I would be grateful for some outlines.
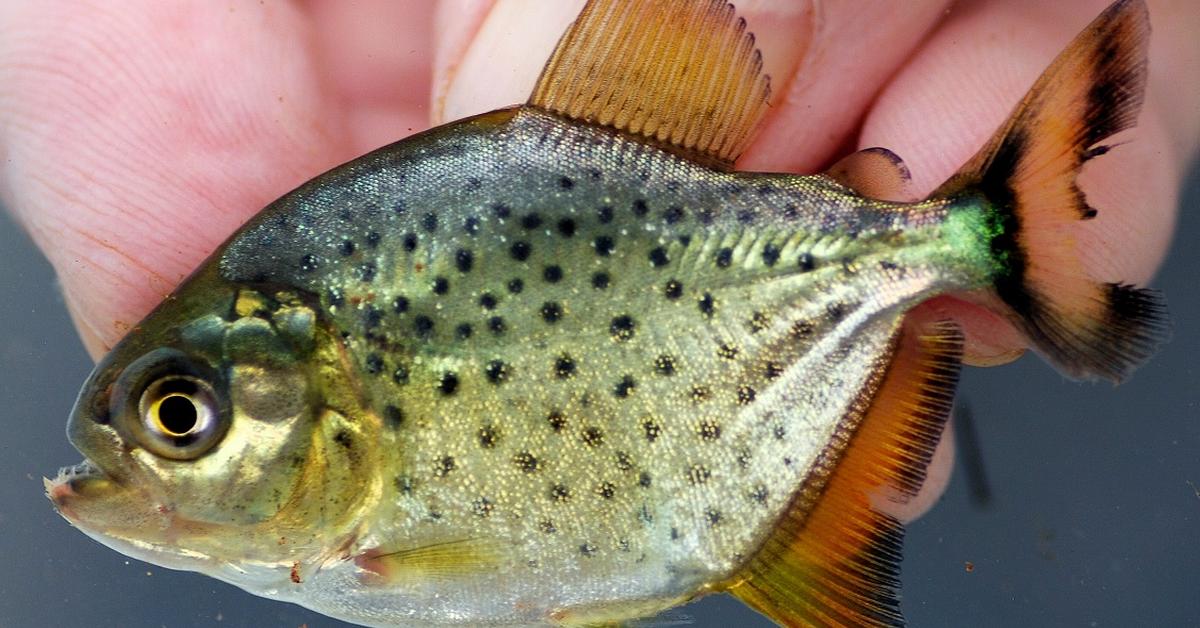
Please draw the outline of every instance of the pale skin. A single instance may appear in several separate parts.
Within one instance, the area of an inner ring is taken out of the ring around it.
[[[84,344],[94,358],[102,355],[244,221],[273,199],[330,167],[434,124],[525,101],[542,64],[582,1],[534,0],[219,2],[215,0],[51,3],[30,1],[0,3],[0,200],[12,212],[53,264]],[[745,0],[736,3],[758,37],[774,85],[771,113],[754,143],[738,163],[740,169],[809,173],[855,148],[884,145],[903,157],[912,173],[911,199],[931,191],[982,145],[1053,57],[1107,4],[1107,0],[1035,1]],[[1200,6],[1194,0],[1149,0],[1153,29],[1148,94],[1137,129],[1121,138],[1133,140],[1087,166],[1080,182],[1100,216],[1079,229],[1088,268],[1097,279],[1147,283],[1167,251],[1174,223],[1179,185],[1200,139]],[[1018,356],[1026,343],[1005,322],[973,306],[944,297],[922,306],[914,315],[959,320],[968,335],[968,355],[974,363],[1001,363]],[[927,509],[945,487],[953,456],[950,438],[940,446],[923,493],[908,504],[886,505],[906,521]]]

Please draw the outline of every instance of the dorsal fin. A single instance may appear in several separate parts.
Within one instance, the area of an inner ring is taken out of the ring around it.
[[[896,626],[904,624],[898,605],[897,586],[903,528],[899,522],[876,507],[885,500],[906,500],[917,493],[951,408],[962,349],[962,334],[953,323],[906,324],[897,343],[896,353],[870,406],[837,461],[826,473],[827,482],[814,503],[803,487],[764,545],[730,583],[730,592],[784,626]]]
[[[655,141],[728,168],[747,146],[758,123],[765,112],[770,91],[769,79],[762,71],[762,58],[745,23],[726,0],[667,0],[648,2],[621,0],[590,0],[558,45],[546,65],[529,100],[529,104],[563,116],[610,127]]]
[[[901,158],[890,150],[880,147],[871,147],[853,153],[841,159],[826,171],[825,175],[854,190],[862,196],[873,199],[899,202],[912,200],[909,185],[911,181],[911,174]]]

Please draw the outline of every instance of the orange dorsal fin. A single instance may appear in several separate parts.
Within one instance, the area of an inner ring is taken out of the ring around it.
[[[745,149],[767,107],[770,88],[754,38],[732,5],[722,0],[665,0],[653,2],[631,2],[627,0],[590,0],[563,37],[544,68],[528,104],[567,117],[621,130],[679,150],[705,161],[729,167]]]
[[[729,589],[737,597],[775,621],[788,626],[895,626],[904,624],[898,604],[897,586],[903,528],[898,521],[877,508],[886,500],[906,500],[917,492],[951,409],[962,350],[962,334],[953,323],[906,324],[897,341],[896,354],[857,429],[845,426],[849,440],[841,454],[827,450],[823,457],[832,458],[824,474],[825,486],[813,502],[803,487],[762,548],[730,582]]]
[[[872,147],[855,152],[841,159],[826,171],[825,175],[854,190],[862,196],[873,199],[902,202],[914,200],[910,192],[911,174],[901,158],[890,150],[880,147]]]

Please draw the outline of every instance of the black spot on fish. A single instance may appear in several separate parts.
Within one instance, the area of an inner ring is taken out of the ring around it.
[[[623,472],[631,470],[634,467],[633,462],[629,454],[623,451],[617,451],[615,455],[616,465],[617,469]]]
[[[382,239],[381,235],[377,232],[372,231],[367,233],[364,239],[365,242],[369,248],[374,248],[378,246]]]
[[[684,216],[684,212],[682,208],[678,206],[672,206],[664,212],[664,219],[667,224],[675,224],[681,221]]]
[[[655,370],[659,375],[668,376],[674,375],[676,371],[676,360],[674,356],[667,354],[661,354],[655,361]]]
[[[392,308],[395,313],[400,314],[407,312],[409,310],[410,304],[409,299],[404,296],[396,296],[392,303]]]
[[[826,312],[830,319],[835,322],[839,321],[845,316],[845,304],[838,302],[831,303],[826,306]]]
[[[722,516],[721,512],[715,509],[710,508],[705,511],[705,517],[706,521],[710,527],[716,527],[722,520]]]
[[[668,265],[670,261],[665,247],[660,246],[651,250],[648,257],[653,267],[660,267]]]
[[[513,457],[513,463],[522,471],[526,473],[536,473],[540,468],[540,461],[533,455],[529,452],[525,451],[517,454]]]
[[[715,257],[715,263],[720,268],[727,268],[732,264],[733,252],[732,248],[725,247],[718,250]]]
[[[566,190],[572,190],[575,184],[571,178],[565,176],[561,176],[559,180],[559,185],[561,189]]]
[[[635,215],[641,217],[647,215],[649,211],[646,201],[643,199],[635,199],[632,204],[632,210]]]
[[[649,488],[652,484],[652,477],[650,473],[646,472],[639,473],[639,479],[638,484],[643,488]],[[649,522],[651,519],[648,512],[643,508],[643,513],[646,517],[645,521]]]
[[[435,462],[434,471],[434,475],[438,477],[444,477],[457,468],[455,459],[449,455],[445,455]]]
[[[406,385],[410,380],[410,374],[408,368],[403,365],[398,365],[392,375],[393,382],[398,385]]]
[[[605,481],[597,485],[596,490],[597,495],[606,500],[612,499],[615,495],[616,487],[613,483]]]
[[[465,219],[463,225],[463,229],[466,234],[470,236],[477,235],[480,229],[481,222],[479,218],[474,216],[472,216]]]
[[[889,272],[898,270],[899,266],[894,262],[887,260],[881,260],[879,263],[880,268],[885,271],[889,271]]]
[[[630,375],[624,375],[613,388],[613,394],[619,398],[627,398],[633,393],[636,387],[636,380]]]
[[[708,318],[712,318],[715,314],[716,306],[714,298],[711,293],[705,292],[698,301],[698,307],[701,313]]]
[[[385,423],[389,429],[397,429],[403,424],[404,416],[402,410],[398,407],[394,405],[387,405],[384,409],[383,414]]]
[[[573,219],[565,218],[558,221],[557,226],[557,230],[559,234],[566,238],[570,238],[574,236],[577,230],[576,222]]]
[[[711,470],[700,464],[693,464],[687,471],[687,477],[690,482],[697,485],[704,484],[711,478]]]
[[[764,247],[762,254],[762,262],[768,267],[774,267],[781,257],[781,251],[776,245],[769,244]]]
[[[567,379],[573,377],[576,372],[576,362],[568,355],[564,354],[556,359],[554,367],[556,377],[560,379]]]
[[[522,216],[520,223],[522,228],[528,230],[535,230],[543,224],[543,219],[538,213],[531,213]]]
[[[796,321],[791,327],[789,333],[794,339],[801,340],[811,338],[815,330],[815,329],[812,323],[807,321]]]
[[[621,342],[629,341],[634,337],[636,329],[636,322],[630,315],[621,315],[612,319],[610,326],[610,333],[614,341]]]
[[[683,287],[682,283],[675,279],[671,279],[664,285],[664,294],[667,299],[674,300],[679,299],[683,293]]]
[[[758,333],[768,328],[770,323],[770,318],[766,313],[759,311],[753,313],[750,320],[747,325],[751,333]]]
[[[579,549],[581,554],[586,557],[590,557],[594,555],[597,551],[596,546],[588,542],[580,544]]]
[[[721,429],[718,424],[708,419],[702,420],[698,428],[698,434],[703,440],[710,441],[716,440],[720,437]]]
[[[561,305],[556,302],[545,302],[540,309],[541,316],[546,323],[551,324],[557,323],[563,317],[563,310]]]
[[[305,254],[300,258],[299,269],[304,272],[312,272],[318,269],[320,265],[320,261],[315,255],[309,254]]]
[[[798,257],[797,265],[801,272],[805,272],[812,271],[816,265],[815,259],[811,253],[805,252]]]
[[[739,353],[738,347],[724,343],[719,346],[717,353],[719,357],[725,360],[735,360]]]
[[[383,313],[378,308],[373,305],[368,304],[363,310],[361,315],[363,327],[368,330],[377,328],[382,322]]]
[[[449,290],[449,280],[443,277],[436,277],[431,286],[432,292],[439,295],[445,295]]]
[[[744,385],[738,388],[737,393],[737,401],[739,405],[747,405],[753,402],[756,396],[756,390],[752,387]]]
[[[554,410],[547,415],[547,421],[551,428],[556,432],[560,432],[567,426],[567,420],[564,414],[560,411]]]
[[[503,317],[498,316],[494,316],[488,319],[488,327],[491,332],[496,335],[504,334],[506,327]]]
[[[404,475],[399,475],[393,481],[394,485],[398,491],[407,495],[412,495],[414,488],[414,481],[410,476]]]
[[[592,286],[597,289],[606,289],[610,284],[611,279],[608,273],[601,271],[593,274],[591,280]]]
[[[735,217],[740,224],[746,225],[750,225],[755,222],[757,215],[753,210],[740,210]]]
[[[430,212],[425,214],[422,218],[422,227],[429,232],[436,232],[438,225],[438,216],[434,213]]]
[[[642,421],[642,426],[645,437],[648,442],[654,442],[661,435],[661,426],[651,418],[648,417]]]
[[[585,428],[581,433],[581,441],[586,445],[590,447],[595,447],[604,443],[604,435],[602,430],[597,427],[591,426]]]
[[[551,534],[556,532],[557,528],[552,520],[547,519],[539,522],[538,527],[540,531],[547,534]]]
[[[690,397],[693,402],[698,404],[708,400],[711,396],[711,390],[706,386],[694,386],[691,390]]]
[[[473,334],[473,326],[469,323],[464,322],[459,324],[455,329],[455,335],[458,340],[468,340]]]
[[[510,375],[510,369],[507,364],[500,360],[493,360],[485,366],[485,374],[489,382],[493,384],[498,384],[502,383],[508,379]]]
[[[375,353],[371,353],[366,357],[365,364],[365,370],[372,375],[377,375],[383,370],[384,366],[383,358]]]
[[[501,436],[498,428],[491,424],[486,424],[478,431],[478,439],[481,447],[488,449],[492,449],[499,443]]]
[[[510,248],[510,254],[513,259],[517,261],[524,261],[528,260],[532,253],[532,247],[528,242],[518,241],[512,244]]]
[[[345,449],[351,449],[353,446],[353,442],[350,433],[344,430],[340,430],[334,435],[334,440],[337,444]]]
[[[327,292],[327,300],[331,306],[339,306],[344,304],[344,294],[340,288],[336,287],[330,287]]]
[[[751,490],[749,494],[749,498],[756,503],[760,505],[766,505],[769,493],[766,486],[758,485]]]
[[[377,269],[374,263],[368,262],[358,266],[357,271],[358,279],[364,283],[371,283],[375,278],[377,273]]]
[[[610,206],[603,206],[598,209],[597,215],[598,221],[602,224],[607,224],[612,222],[614,218],[614,209]]]
[[[715,220],[715,215],[712,209],[704,208],[698,212],[697,216],[700,223],[705,226],[711,226]]]
[[[593,246],[597,255],[602,256],[610,256],[615,249],[615,240],[610,236],[606,235],[596,236],[593,242]]]
[[[427,316],[420,315],[414,318],[414,330],[419,337],[424,338],[428,338],[432,335],[434,328],[434,321]]]
[[[767,362],[764,369],[764,376],[769,380],[776,379],[782,375],[784,370],[784,366],[777,362]]]
[[[680,533],[676,527],[671,527],[669,533],[670,539],[673,541],[677,541],[681,537]]]
[[[482,497],[472,503],[472,512],[477,516],[486,518],[490,516],[494,509],[493,503],[487,497]]]
[[[477,177],[467,177],[465,189],[469,191],[474,191],[480,189],[482,185],[481,180]],[[457,152],[454,154],[460,154],[465,149],[460,145],[455,145],[454,148]]]
[[[549,493],[549,497],[556,502],[565,502],[570,500],[571,496],[570,489],[565,485],[560,483],[556,483],[551,486]]]
[[[783,440],[786,435],[786,428],[782,425],[776,425],[773,430],[773,436],[778,440]]]
[[[448,396],[454,395],[457,391],[459,387],[459,380],[456,374],[452,372],[447,372],[443,374],[439,383],[439,390],[443,395]]]
[[[351,240],[346,239],[342,241],[338,246],[338,252],[343,256],[349,256],[354,253],[356,248],[355,243]]]
[[[455,254],[455,265],[459,272],[463,273],[467,273],[472,270],[474,259],[474,255],[470,250],[464,249],[458,249]]]
[[[543,273],[543,279],[549,283],[556,283],[562,280],[564,273],[562,268],[557,265],[552,265],[544,268]]]
[[[497,203],[492,206],[492,213],[498,218],[502,220],[509,218],[511,216],[511,212],[510,208],[503,204]]]
[[[410,233],[406,233],[402,239],[402,245],[406,252],[414,252],[418,245],[418,238],[416,234]]]
[[[497,299],[492,293],[483,293],[479,299],[479,305],[488,311],[493,309],[499,304]]]
[[[507,287],[508,291],[512,294],[519,294],[523,291],[524,287],[524,283],[522,279],[518,278],[513,278],[507,283]]]

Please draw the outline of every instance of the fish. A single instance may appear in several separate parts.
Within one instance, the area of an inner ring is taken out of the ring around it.
[[[1151,289],[1093,280],[1083,269],[1072,227],[1097,215],[1074,180],[1084,163],[1109,151],[1108,138],[1134,125],[1145,89],[1149,18],[1142,0],[1119,0],[1102,13],[1052,63],[988,144],[923,201],[891,201],[909,178],[902,159],[882,147],[863,150],[814,175],[744,172],[733,168],[770,106],[770,81],[748,26],[725,0],[590,1],[560,40],[527,103],[439,126],[339,166],[278,199],[245,224],[105,356],[85,382],[68,422],[68,439],[86,458],[44,483],[57,511],[80,531],[124,554],[165,567],[201,572],[255,593],[364,625],[589,625],[646,617],[707,594],[727,591],[778,624],[798,626],[902,626],[898,573],[904,527],[883,506],[916,495],[952,407],[965,342],[958,324],[913,309],[946,293],[986,307],[1011,322],[1046,360],[1070,378],[1123,381],[1170,333],[1164,297]]]

